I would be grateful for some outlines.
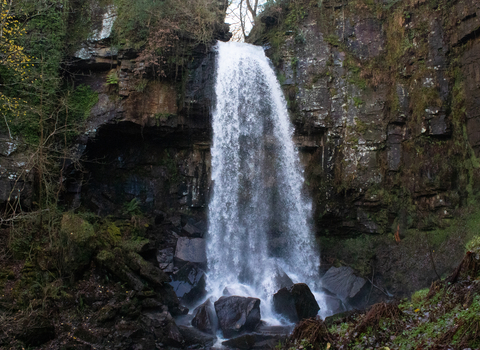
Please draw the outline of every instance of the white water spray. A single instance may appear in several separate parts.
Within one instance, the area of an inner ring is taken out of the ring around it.
[[[280,288],[286,277],[284,272],[296,283],[300,282],[307,283],[313,291],[318,288],[319,254],[315,247],[311,223],[312,204],[302,193],[304,184],[303,173],[292,139],[293,131],[283,93],[272,68],[262,48],[244,43],[218,43],[218,49],[216,87],[216,104],[213,116],[212,177],[213,183],[213,194],[209,207],[209,226],[207,250],[208,265],[207,284],[210,293],[217,298],[221,296],[226,286],[239,295],[262,298],[262,319],[274,323],[275,317],[270,309],[272,295]],[[319,300],[320,308],[324,304]],[[315,293],[318,299],[321,294]]]

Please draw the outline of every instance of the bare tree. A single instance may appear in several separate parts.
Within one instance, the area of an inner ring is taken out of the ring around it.
[[[231,28],[233,35],[233,40],[238,41],[244,41],[253,26],[255,17],[257,16],[259,10],[259,6],[266,2],[263,0],[231,0],[228,10],[227,17],[231,23]]]

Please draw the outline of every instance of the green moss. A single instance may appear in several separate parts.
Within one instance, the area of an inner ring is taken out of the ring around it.
[[[131,240],[126,240],[121,243],[121,247],[126,251],[130,251],[138,253],[149,241],[148,239],[129,239]]]
[[[115,223],[109,223],[107,227],[107,231],[110,239],[114,245],[118,244],[122,237],[121,231],[119,227],[117,227]]]
[[[115,255],[109,250],[104,249],[99,252],[96,257],[99,261],[103,262],[107,262],[112,261],[115,259]]]

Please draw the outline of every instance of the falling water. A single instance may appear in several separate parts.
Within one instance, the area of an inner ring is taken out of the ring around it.
[[[212,166],[213,194],[209,207],[209,238],[207,247],[208,267],[208,288],[215,297],[221,296],[225,287],[229,287],[237,295],[254,296],[262,299],[262,316],[276,318],[270,311],[271,297],[282,285],[286,273],[294,283],[301,282],[307,283],[314,290],[318,285],[319,255],[314,246],[314,239],[310,223],[312,207],[311,202],[302,194],[304,183],[303,172],[292,140],[293,128],[290,122],[285,99],[274,72],[262,48],[247,44],[230,42],[218,44],[217,73],[215,90],[216,96],[216,105],[213,115],[213,133]]]

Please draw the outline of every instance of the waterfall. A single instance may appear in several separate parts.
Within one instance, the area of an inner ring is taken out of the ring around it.
[[[209,206],[209,225],[207,249],[208,268],[207,287],[213,296],[220,297],[227,286],[238,295],[253,296],[262,299],[262,315],[264,319],[272,315],[269,308],[272,295],[280,288],[287,274],[294,283],[300,282],[307,283],[313,291],[318,287],[319,253],[315,248],[311,224],[312,204],[303,193],[304,181],[302,167],[292,139],[293,131],[282,90],[269,61],[262,48],[248,44],[231,42],[225,43],[219,42],[217,47],[218,53],[215,91],[216,103],[213,113],[213,131],[212,166],[213,193]]]

